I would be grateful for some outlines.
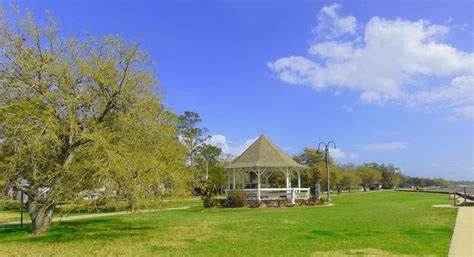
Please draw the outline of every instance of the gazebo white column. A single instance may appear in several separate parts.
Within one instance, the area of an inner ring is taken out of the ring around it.
[[[261,173],[259,168],[258,168],[256,173],[257,177],[257,201],[260,201],[261,197],[260,192],[260,177],[262,173]]]
[[[287,167],[285,172],[286,182],[286,187],[287,189],[291,187],[290,175],[290,171],[288,167]]]
[[[233,172],[233,188],[235,191],[236,187],[236,179],[235,174],[235,170],[234,168],[232,174]]]
[[[291,199],[292,198],[291,191],[288,191],[291,186],[290,175],[290,171],[288,167],[287,167],[285,172],[286,182],[286,191],[287,199]]]
[[[297,172],[298,184],[298,188],[301,188],[300,171],[298,168]]]
[[[231,182],[230,176],[231,178],[230,173],[230,169],[227,173],[228,177],[228,188],[230,191],[231,188],[231,184],[230,186]]]

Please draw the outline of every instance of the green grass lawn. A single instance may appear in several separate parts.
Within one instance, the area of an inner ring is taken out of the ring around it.
[[[49,234],[41,237],[31,237],[26,230],[20,231],[17,226],[0,227],[0,255],[147,255],[180,256],[184,255],[213,256],[283,256],[386,255],[420,255],[447,256],[457,209],[431,208],[433,204],[450,203],[445,195],[386,191],[335,195],[333,199],[334,207],[310,207],[243,209],[220,209],[204,212],[199,206],[186,210],[180,210],[157,213],[126,215],[56,223]]]
[[[20,211],[12,210],[9,210],[5,211],[0,211],[0,223],[14,221],[19,221],[20,219]],[[26,212],[28,211],[24,211],[24,220],[29,220],[30,218],[28,213]]]

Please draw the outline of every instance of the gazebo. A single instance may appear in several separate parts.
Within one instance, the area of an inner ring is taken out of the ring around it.
[[[228,186],[226,193],[236,190],[243,190],[249,200],[257,200],[288,199],[292,204],[297,199],[309,199],[310,188],[301,188],[300,171],[309,167],[297,163],[274,144],[266,136],[262,135],[226,168],[228,179]],[[285,176],[286,188],[269,188],[268,178],[275,172],[282,172]],[[292,187],[290,178],[292,173],[296,173],[297,177],[297,187]],[[265,178],[265,187],[262,189],[262,178]],[[236,182],[236,178],[240,178],[240,186]]]

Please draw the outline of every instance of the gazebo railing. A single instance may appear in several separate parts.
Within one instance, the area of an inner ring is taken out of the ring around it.
[[[310,188],[260,188],[260,200],[273,199],[308,199],[310,195]],[[243,191],[245,194],[248,200],[257,200],[257,189],[226,189],[226,195],[230,191]]]

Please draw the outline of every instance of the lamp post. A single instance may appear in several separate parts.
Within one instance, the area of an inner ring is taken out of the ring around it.
[[[332,144],[334,148],[335,149],[336,149],[336,145],[335,142],[331,141],[330,141],[326,143],[324,142],[320,142],[318,145],[318,153],[320,153],[321,145],[325,146],[324,147],[325,153],[326,166],[327,176],[327,203],[329,206],[331,202],[330,195],[330,182],[329,163],[329,146]]]

